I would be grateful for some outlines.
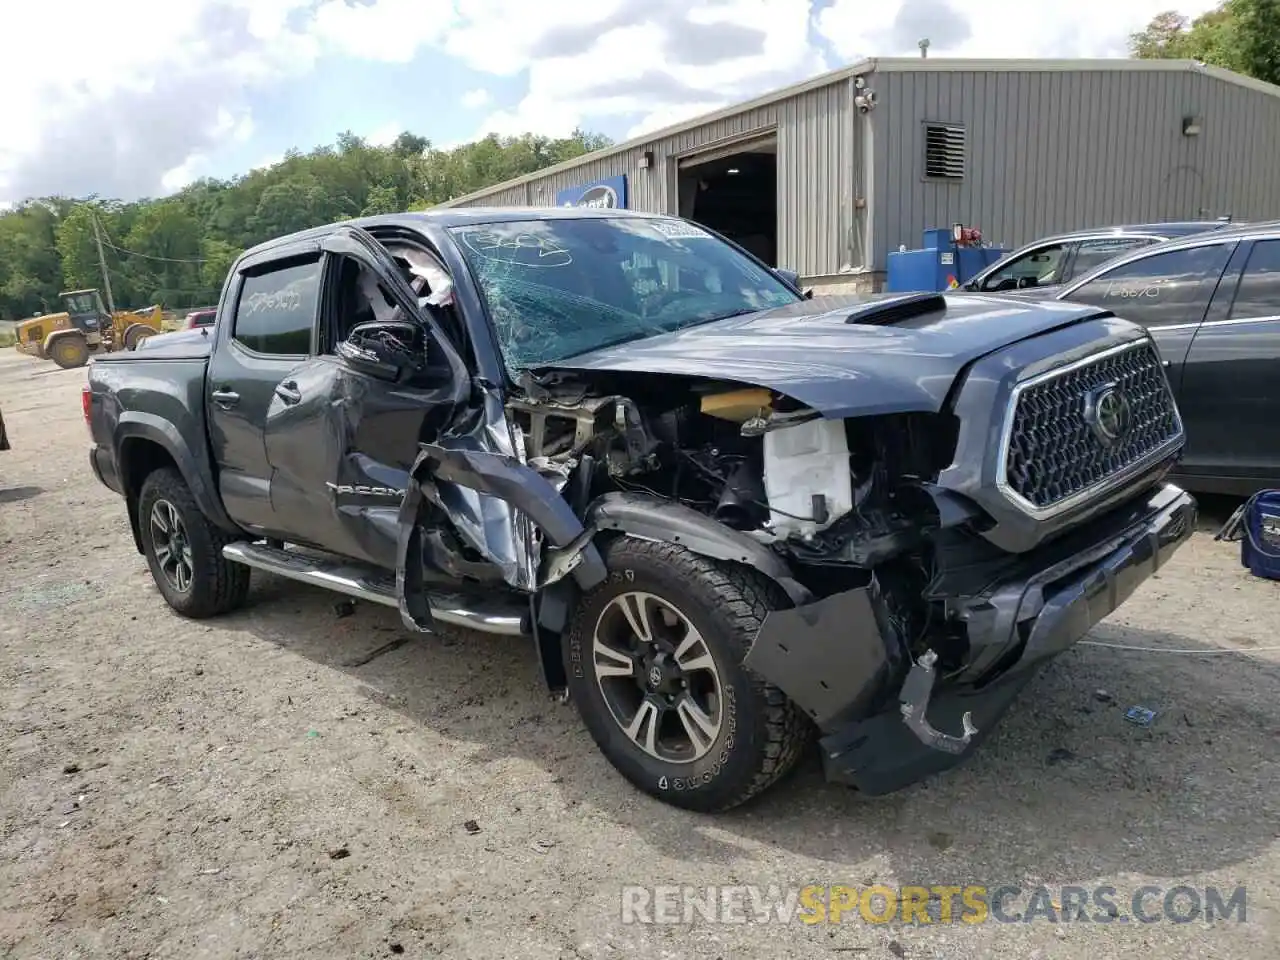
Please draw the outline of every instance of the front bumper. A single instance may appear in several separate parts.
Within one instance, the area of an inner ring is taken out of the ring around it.
[[[1135,508],[1129,507],[1088,547],[958,605],[967,627],[971,667],[956,680],[936,684],[927,715],[933,727],[958,734],[964,713],[970,713],[978,731],[964,749],[954,754],[926,746],[904,723],[896,694],[907,664],[896,658],[876,617],[875,593],[862,589],[835,595],[804,607],[776,612],[767,618],[745,663],[782,689],[819,724],[826,778],[852,785],[871,795],[888,793],[961,763],[984,740],[1030,679],[1050,660],[1067,649],[1116,609],[1188,539],[1195,528],[1197,505],[1191,496],[1172,484],[1163,484]]]

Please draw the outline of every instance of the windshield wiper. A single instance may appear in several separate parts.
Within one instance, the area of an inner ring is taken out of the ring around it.
[[[726,313],[707,318],[701,318],[672,329],[677,330],[685,329],[717,322],[728,319],[762,312],[762,308],[749,307],[745,307]]]

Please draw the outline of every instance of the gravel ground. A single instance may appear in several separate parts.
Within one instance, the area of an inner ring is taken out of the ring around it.
[[[360,605],[352,616],[337,616],[334,595],[260,574],[244,611],[207,624],[179,620],[163,603],[129,537],[123,505],[89,471],[76,372],[0,349],[0,402],[15,450],[0,455],[0,710],[0,957],[724,957],[816,957],[1273,958],[1280,955],[1279,655],[1159,656],[1080,645],[1038,676],[983,750],[959,771],[877,801],[822,782],[816,756],[758,803],[717,819],[682,813],[637,794],[598,755],[572,710],[540,694],[535,661],[524,644],[485,637],[408,637],[393,610]],[[1115,886],[1122,908],[1138,886],[1247,887],[1246,921],[1117,923],[868,924],[850,913],[842,923],[622,923],[621,886],[968,884]],[[1091,639],[1192,651],[1280,644],[1280,585],[1248,578],[1234,550],[1203,531]],[[1160,711],[1148,729],[1123,721],[1124,708],[1138,703]]]

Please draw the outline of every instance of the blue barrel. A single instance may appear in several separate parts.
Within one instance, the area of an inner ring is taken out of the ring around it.
[[[1241,564],[1255,576],[1271,580],[1280,580],[1280,490],[1270,489],[1258,492],[1236,511],[1215,539],[1240,540]]]

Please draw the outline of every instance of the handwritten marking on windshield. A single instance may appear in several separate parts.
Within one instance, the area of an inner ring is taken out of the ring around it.
[[[488,260],[500,263],[539,268],[569,266],[573,261],[572,255],[553,238],[531,233],[507,235],[492,231],[468,231],[463,236],[464,242],[476,254]]]
[[[669,239],[710,239],[710,234],[692,224],[679,221],[654,220],[649,222],[654,230],[662,234]]]

